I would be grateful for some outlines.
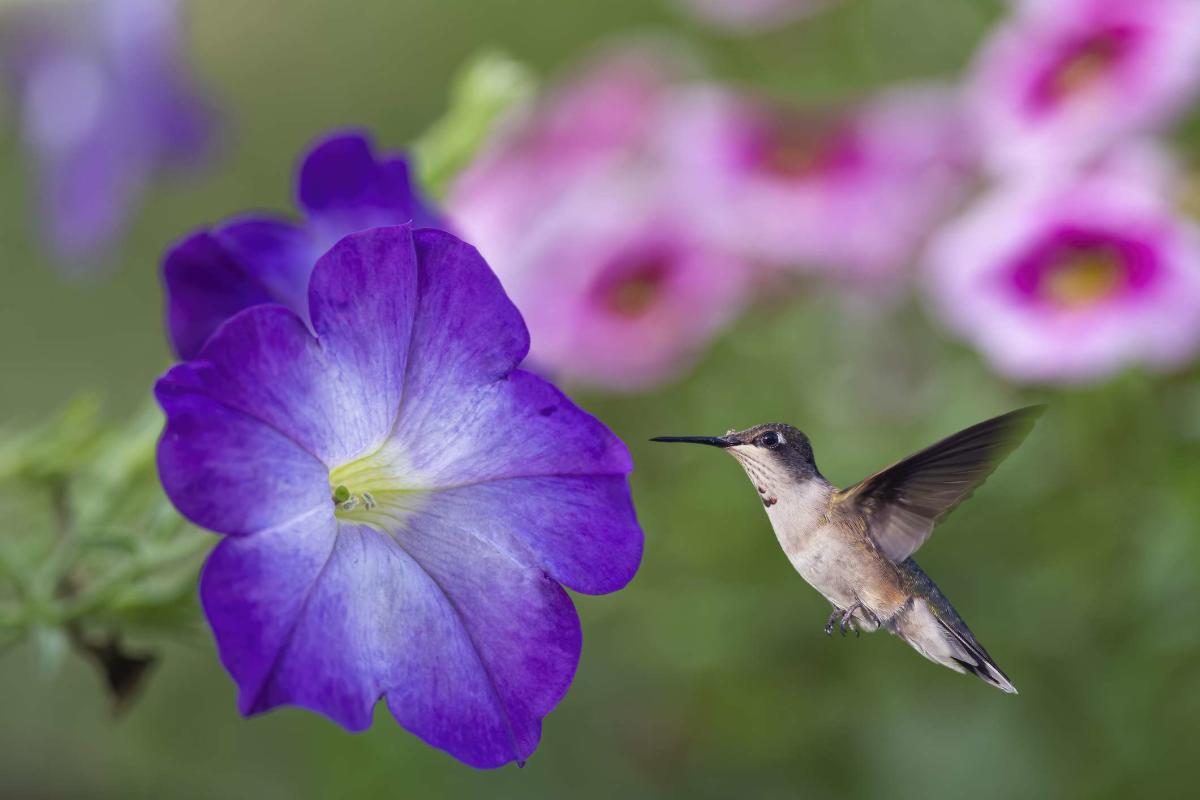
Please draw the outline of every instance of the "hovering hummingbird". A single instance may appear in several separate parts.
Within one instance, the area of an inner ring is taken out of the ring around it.
[[[770,423],[716,437],[657,437],[652,441],[699,443],[725,449],[738,460],[759,493],[780,545],[799,574],[831,603],[834,610],[823,629],[828,635],[836,628],[873,631],[883,627],[904,640],[925,657],[959,672],[970,673],[1008,693],[1018,692],[939,589],[910,556],[926,541],[936,524],[972,492],[1027,435],[1045,406],[1030,406],[973,425],[841,491],[819,473],[807,435],[788,424]]]

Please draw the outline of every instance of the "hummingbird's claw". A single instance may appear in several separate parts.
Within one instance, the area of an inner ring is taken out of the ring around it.
[[[835,607],[824,628],[824,633],[828,636],[832,635],[835,626],[842,615],[842,611]]]
[[[860,635],[858,627],[854,624],[853,617],[854,613],[861,609],[865,615],[870,615],[870,612],[859,603],[856,603],[841,614],[840,625],[839,625],[842,636],[844,637],[848,629],[853,630],[857,639]],[[835,617],[838,615],[835,609]],[[832,624],[833,616],[830,621]]]

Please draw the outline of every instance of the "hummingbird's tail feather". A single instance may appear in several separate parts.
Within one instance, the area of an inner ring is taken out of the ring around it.
[[[888,622],[888,628],[928,659],[959,672],[974,674],[987,683],[1008,693],[1017,694],[1017,689],[976,639],[964,621],[936,585],[910,557],[898,565],[912,594],[909,603]]]
[[[985,649],[968,632],[964,635],[953,627],[939,620],[953,645],[957,645],[962,650],[961,655],[951,655],[950,658],[960,666],[964,671],[975,675],[984,681],[1007,693],[1018,694],[1017,689],[1003,672],[995,663]]]

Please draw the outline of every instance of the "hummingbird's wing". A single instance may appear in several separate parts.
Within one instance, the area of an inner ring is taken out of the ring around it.
[[[884,554],[895,563],[903,562],[922,545],[938,522],[985,480],[998,464],[1022,442],[1045,407],[1030,406],[982,422],[957,433],[837,493],[835,502],[860,513],[866,518],[871,537]]]

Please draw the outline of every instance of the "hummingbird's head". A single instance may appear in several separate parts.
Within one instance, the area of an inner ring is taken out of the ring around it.
[[[804,483],[820,474],[816,467],[810,442],[807,436],[797,428],[783,423],[766,423],[740,431],[730,431],[719,437],[657,437],[652,441],[669,442],[684,442],[710,445],[724,449],[736,458],[759,489]]]

